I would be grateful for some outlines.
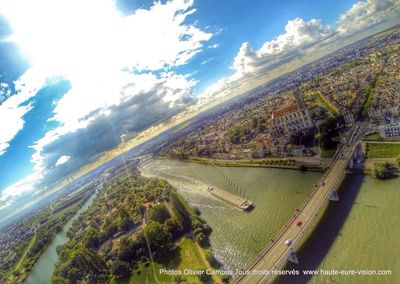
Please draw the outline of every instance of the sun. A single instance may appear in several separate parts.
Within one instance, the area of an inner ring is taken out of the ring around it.
[[[83,1],[75,0],[11,0],[1,3],[1,11],[11,26],[12,34],[7,40],[17,43],[32,65],[45,70],[51,75],[61,75],[78,74],[87,70],[94,71],[99,65],[103,68],[120,68],[123,60],[118,42],[116,31],[122,23],[123,17],[118,10],[113,1],[105,0],[87,0]]]

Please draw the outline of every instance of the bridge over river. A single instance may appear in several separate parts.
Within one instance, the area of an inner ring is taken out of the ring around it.
[[[278,269],[288,260],[298,264],[298,260],[295,254],[295,250],[308,231],[317,220],[322,210],[329,201],[339,201],[337,190],[346,175],[346,169],[353,167],[354,162],[360,159],[362,154],[361,145],[358,138],[361,134],[358,127],[351,129],[348,136],[347,143],[340,146],[335,155],[328,169],[323,175],[308,198],[296,211],[292,217],[271,241],[246,268],[242,270],[243,273],[235,276],[232,283],[264,283],[274,276],[263,272]],[[301,220],[302,224],[299,227],[296,221]],[[284,243],[288,240],[292,240],[290,244]]]

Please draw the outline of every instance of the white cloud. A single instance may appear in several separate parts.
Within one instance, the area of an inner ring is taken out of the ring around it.
[[[256,85],[255,80],[259,84],[271,78],[299,67],[303,64],[316,59],[343,46],[389,27],[399,22],[400,14],[400,0],[366,0],[357,2],[347,11],[339,17],[336,29],[323,24],[320,20],[314,19],[307,22],[300,18],[288,21],[284,33],[264,43],[259,49],[253,49],[248,41],[243,43],[233,61],[232,67],[234,74],[220,79],[210,86],[206,90],[201,96],[201,102],[206,103],[216,98],[223,97],[230,95],[239,87],[247,84],[250,88]],[[260,80],[260,76],[264,76],[264,81]],[[374,25],[378,29],[371,29]]]
[[[280,63],[280,61],[285,61],[291,57],[300,54],[304,48],[305,49],[333,35],[334,31],[328,26],[322,24],[320,20],[313,19],[307,22],[300,18],[296,18],[296,19],[288,21],[284,33],[271,40],[264,43],[261,48],[255,51],[251,48],[249,43],[243,43],[233,63],[233,67],[237,73],[238,71],[243,75],[253,72],[260,68],[264,68],[273,63]]]
[[[24,195],[33,191],[34,189],[34,184],[37,180],[37,175],[33,174],[31,175],[26,177],[12,185],[8,187],[1,192],[0,193],[0,210],[4,209],[8,207],[17,199],[23,195]]]
[[[233,61],[232,68],[235,74],[223,78],[213,84],[201,95],[204,102],[211,100],[216,96],[221,97],[230,94],[232,89],[252,79],[251,77],[286,63],[296,57],[303,55],[304,50],[319,42],[332,36],[336,32],[328,26],[322,24],[320,20],[313,19],[307,22],[299,18],[288,21],[284,33],[269,41],[266,41],[258,50],[254,50],[247,41],[243,43]]]
[[[55,165],[56,166],[58,166],[64,164],[69,161],[70,157],[71,156],[68,156],[64,155],[60,157],[57,161]]]
[[[10,145],[12,140],[23,127],[24,123],[23,117],[31,108],[30,104],[26,103],[31,97],[35,96],[36,92],[45,84],[45,80],[41,73],[37,70],[30,69],[17,80],[14,83],[16,94],[6,99],[0,106],[0,123],[3,125],[0,132],[0,155],[4,154]],[[6,85],[2,84],[3,88]]]
[[[350,9],[340,16],[338,30],[341,33],[352,33],[361,30],[363,30],[371,26],[379,24],[392,18],[397,16],[397,21],[400,16],[399,12],[400,6],[400,0],[367,0],[365,1],[360,1],[355,3]]]
[[[185,64],[196,54],[201,50],[203,41],[210,39],[212,35],[201,30],[193,25],[184,23],[187,17],[196,11],[192,8],[193,0],[177,0],[169,1],[164,4],[157,2],[149,9],[138,9],[133,14],[126,16],[119,15],[113,0],[64,0],[60,1],[44,0],[8,0],[3,3],[2,10],[14,33],[9,39],[18,43],[31,60],[33,65],[45,68],[50,73],[60,75],[75,75],[86,73],[85,76],[103,70],[95,68],[104,68],[118,70],[123,67],[139,70],[156,70]]]
[[[37,164],[35,168],[43,170],[41,152],[45,146],[55,141],[61,136],[87,127],[99,117],[103,115],[109,115],[112,109],[143,94],[158,97],[170,107],[182,107],[196,82],[187,76],[173,73],[171,68],[185,64],[203,48],[203,43],[211,38],[213,34],[205,32],[187,21],[187,17],[196,11],[192,8],[194,0],[174,0],[163,3],[157,1],[148,9],[139,9],[127,16],[123,16],[117,11],[114,0],[63,0],[55,2],[51,0],[7,0],[0,3],[1,14],[5,17],[13,30],[13,35],[7,39],[17,43],[30,60],[33,66],[14,84],[19,93],[6,100],[2,107],[5,111],[0,111],[1,121],[11,121],[10,127],[0,133],[0,154],[4,153],[9,146],[10,142],[23,127],[23,117],[31,108],[26,102],[46,83],[46,78],[61,76],[70,81],[71,88],[56,104],[54,116],[50,119],[59,122],[61,126],[50,131],[32,147],[37,151],[31,159]]]
[[[214,44],[209,46],[208,47],[208,48],[213,49],[220,47],[219,46],[219,44]]]
[[[200,65],[204,65],[210,62],[215,58],[212,57],[210,58],[209,58],[201,62]]]

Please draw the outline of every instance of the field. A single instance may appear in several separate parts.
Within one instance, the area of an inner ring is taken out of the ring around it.
[[[364,140],[367,141],[377,141],[394,142],[398,142],[400,141],[400,137],[393,137],[381,138],[379,134],[377,133],[372,133],[374,134],[370,134],[366,136],[365,136]]]
[[[380,143],[382,144],[374,143],[367,143],[367,158],[371,159],[376,158],[394,158],[400,155],[400,144]]]
[[[196,244],[190,238],[184,238],[178,246],[177,253],[170,257],[164,261],[156,262],[152,262],[146,265],[140,264],[138,269],[132,272],[130,280],[123,283],[130,283],[128,284],[139,283],[177,283],[172,275],[161,274],[159,269],[166,269],[180,271],[184,272],[185,269],[198,270],[206,270],[208,266],[203,259],[200,251]],[[202,283],[197,275],[182,275],[183,279],[186,279],[187,283]],[[115,280],[110,283],[117,283]],[[209,283],[214,283],[210,281]]]
[[[176,133],[182,130],[188,126],[192,123],[192,120],[190,120],[186,122],[181,125],[174,130],[174,133]]]

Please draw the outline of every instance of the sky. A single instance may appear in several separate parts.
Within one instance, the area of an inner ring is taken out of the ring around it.
[[[179,114],[230,95],[243,86],[252,87],[280,73],[289,71],[340,47],[399,23],[400,15],[400,0],[362,0],[358,1],[340,0],[271,1],[185,0],[158,1],[136,0],[0,0],[0,214],[8,212],[59,179],[98,158],[101,153],[118,145],[122,134],[133,135]]]

